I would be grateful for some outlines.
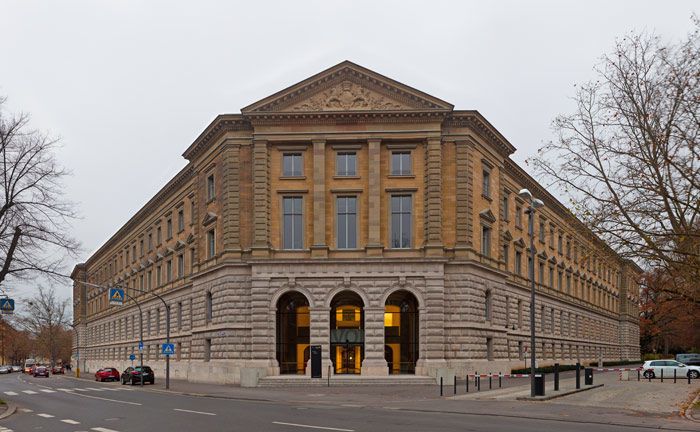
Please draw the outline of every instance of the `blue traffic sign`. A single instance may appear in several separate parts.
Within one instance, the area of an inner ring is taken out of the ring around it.
[[[139,351],[143,351],[144,347],[143,342],[141,341],[139,341],[138,349]]]
[[[133,354],[130,354],[129,359],[133,362],[136,358],[135,354],[131,353]]]
[[[15,309],[15,304],[14,299],[8,298],[3,298],[1,299],[0,300],[0,313],[3,314],[13,314]]]
[[[109,304],[111,305],[115,305],[122,306],[124,301],[125,296],[124,289],[118,288],[110,288],[109,291]]]
[[[162,347],[162,354],[167,356],[174,355],[175,353],[174,344],[170,343],[172,344],[163,344]]]

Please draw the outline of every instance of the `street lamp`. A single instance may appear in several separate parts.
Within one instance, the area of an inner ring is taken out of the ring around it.
[[[531,352],[530,378],[531,384],[531,397],[535,397],[535,363],[536,359],[535,338],[535,262],[534,231],[534,218],[536,209],[544,207],[544,203],[539,199],[533,198],[532,193],[527,189],[521,189],[518,194],[520,198],[527,202],[528,206],[527,212],[529,217],[529,223],[530,249],[531,257],[529,269],[531,282],[530,326]]]
[[[80,351],[79,332],[76,324],[69,324],[75,332],[76,338],[76,378],[80,378]],[[80,303],[80,299],[76,299],[73,304],[74,310]]]

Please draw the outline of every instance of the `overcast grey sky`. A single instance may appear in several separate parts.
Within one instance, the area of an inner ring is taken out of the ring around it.
[[[631,30],[651,30],[669,40],[681,39],[691,28],[690,14],[699,10],[694,1],[468,1],[316,1],[244,2],[115,0],[111,1],[0,0],[0,94],[7,96],[9,109],[31,112],[33,127],[46,129],[63,138],[60,159],[74,174],[66,183],[67,196],[78,204],[82,219],[75,223],[74,234],[83,244],[81,257],[85,259],[115,232],[187,162],[180,155],[217,114],[239,112],[240,108],[347,59],[454,104],[457,109],[478,109],[518,150],[513,159],[521,163],[551,136],[550,125],[555,114],[569,111],[573,85],[593,78],[592,68],[603,53],[610,51],[616,38]],[[27,295],[30,288],[14,284],[18,296]],[[59,290],[62,295],[69,295],[68,287]]]

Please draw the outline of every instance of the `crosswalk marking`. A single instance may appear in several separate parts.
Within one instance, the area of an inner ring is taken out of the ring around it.
[[[84,391],[88,391],[87,389],[83,388],[76,388],[73,390],[84,392]]]
[[[49,393],[54,393],[57,391],[47,389],[43,389],[39,391],[42,391],[40,392]]]
[[[33,412],[33,410],[25,408],[22,408],[19,410],[25,413],[29,413]]]
[[[74,389],[61,388],[57,388],[58,391],[69,392],[74,391]]]
[[[80,422],[70,419],[65,419],[61,420],[61,421],[68,424],[75,425],[80,424]]]
[[[7,392],[3,392],[7,395],[12,396],[16,396],[17,394],[16,392],[10,391],[5,391]]]
[[[105,391],[103,389],[99,388],[86,388],[87,390],[98,391],[98,392]]]
[[[26,394],[31,394],[29,395],[36,394],[37,394],[37,392],[30,390],[23,390],[22,392]]]
[[[52,418],[55,416],[48,414],[44,413],[40,413],[36,415],[44,418]]]

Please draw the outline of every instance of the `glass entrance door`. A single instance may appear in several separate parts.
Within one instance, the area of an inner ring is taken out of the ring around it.
[[[364,315],[362,299],[355,293],[348,291],[343,291],[335,296],[331,304],[330,329],[330,340],[332,360],[336,374],[360,374],[362,361],[364,354]]]

